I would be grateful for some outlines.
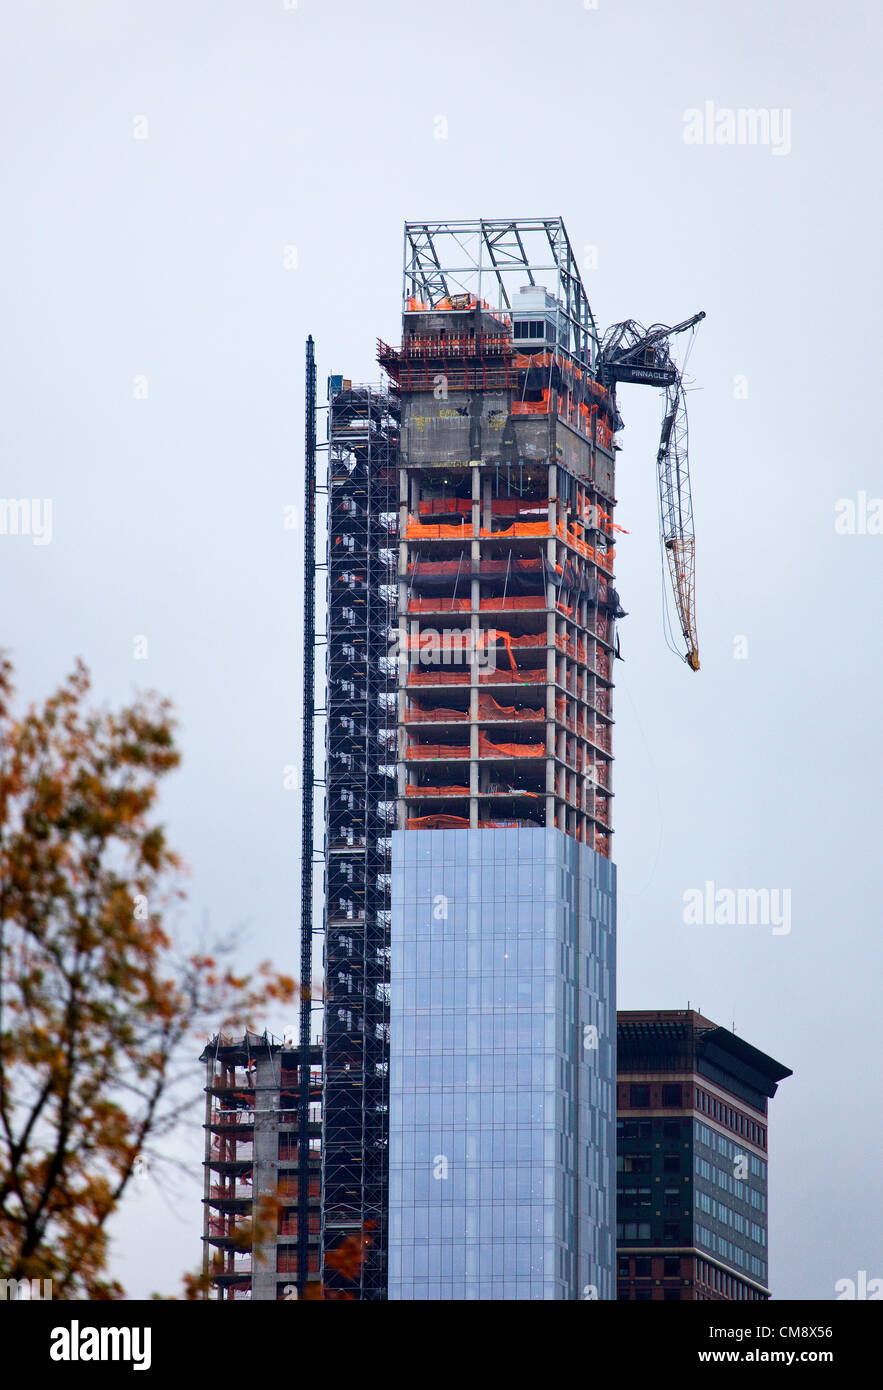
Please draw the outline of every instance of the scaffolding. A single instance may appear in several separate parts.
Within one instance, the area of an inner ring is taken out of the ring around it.
[[[395,817],[396,662],[392,644],[395,640],[399,417],[399,403],[386,392],[332,377],[329,395],[329,491],[327,623],[325,1013],[323,1169],[323,1281],[328,1290],[366,1301],[386,1297],[390,879],[391,835]],[[333,1253],[347,1241],[359,1243],[358,1272],[347,1273]]]

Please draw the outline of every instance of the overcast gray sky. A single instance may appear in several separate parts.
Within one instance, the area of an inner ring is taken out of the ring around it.
[[[320,371],[376,380],[375,337],[397,343],[403,219],[561,214],[580,256],[597,321],[673,321],[706,310],[690,359],[690,412],[702,672],[693,676],[664,646],[654,479],[660,400],[644,387],[620,389],[626,428],[618,471],[618,580],[625,608],[615,733],[620,1007],[696,1007],[795,1069],[771,1106],[770,1275],[775,1297],[832,1299],[836,1279],[881,1275],[879,1121],[881,535],[866,534],[883,491],[879,438],[879,9],[870,3],[601,0],[591,9],[580,0],[298,0],[52,3],[6,6],[2,58],[4,232],[1,496],[53,499],[51,544],[0,534],[1,641],[12,649],[23,698],[43,697],[82,654],[100,698],[120,703],[140,684],[168,693],[179,709],[184,762],[163,800],[172,840],[191,864],[190,920],[248,928],[248,951],[297,971],[298,799],[283,789],[283,768],[300,757],[300,533],[283,528],[283,507],[301,500],[303,338],[314,333]],[[193,1108],[194,1180],[174,1200],[141,1183],[115,1226],[114,1268],[134,1296],[176,1289],[180,1272],[199,1262],[201,1110]],[[684,892],[715,887],[791,890],[791,928],[684,924]],[[773,112],[767,145],[686,144],[687,110]],[[839,499],[858,509],[853,535],[834,529]],[[134,659],[137,636],[148,637],[148,660]]]

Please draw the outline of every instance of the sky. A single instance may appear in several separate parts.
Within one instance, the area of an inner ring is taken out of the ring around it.
[[[770,1278],[776,1298],[831,1300],[838,1279],[881,1275],[878,1088],[880,941],[880,511],[883,483],[874,403],[879,393],[879,187],[873,176],[881,17],[872,3],[793,0],[725,6],[692,1],[372,0],[39,3],[8,10],[0,55],[5,254],[0,270],[2,498],[52,500],[32,513],[34,535],[0,534],[1,641],[13,654],[22,701],[45,698],[81,655],[92,671],[96,700],[119,705],[147,686],[169,695],[178,710],[183,763],[162,796],[169,836],[190,866],[188,926],[243,932],[242,957],[297,972],[300,811],[283,771],[300,760],[301,533],[284,522],[303,494],[303,340],[314,334],[319,371],[376,381],[375,338],[398,343],[404,219],[562,215],[598,322],[673,322],[704,309],[688,367],[701,671],[694,675],[665,647],[654,477],[661,400],[645,387],[620,388],[624,448],[618,456],[617,581],[625,609],[615,703],[615,856],[619,870],[619,1007],[700,1009],[793,1069],[770,1106]],[[134,1298],[173,1292],[201,1257],[201,1074],[194,1059],[194,1120],[175,1148],[193,1163],[192,1177],[137,1183],[113,1227],[113,1270]],[[685,922],[685,893],[716,889],[775,889],[790,928]],[[718,142],[745,110],[765,112],[767,142]]]

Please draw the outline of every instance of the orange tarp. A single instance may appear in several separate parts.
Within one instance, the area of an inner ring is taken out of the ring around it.
[[[435,787],[406,784],[406,795],[411,797],[426,796],[462,795],[469,796],[470,792],[469,787],[456,785]]]
[[[469,671],[448,672],[432,670],[423,671],[417,670],[411,670],[408,674],[408,683],[412,685],[469,684],[470,678]]]
[[[471,608],[471,602],[469,598],[451,598],[441,595],[436,598],[419,599],[411,598],[408,607],[408,613],[433,612],[469,612]]]
[[[479,672],[479,682],[506,683],[523,683],[527,684],[546,683],[547,679],[546,669],[531,669],[514,672],[502,670],[491,672]]]
[[[501,753],[507,756],[520,757],[540,757],[545,756],[545,743],[531,744],[504,743],[498,744],[493,743],[484,733],[479,731],[479,756],[492,756]]]
[[[409,746],[406,750],[406,760],[469,759],[469,747],[461,745],[448,745],[417,744]]]
[[[538,722],[545,721],[545,713],[541,708],[529,707],[520,710],[515,707],[505,707],[501,705],[488,694],[483,692],[479,694],[478,705],[478,715],[480,719],[508,721],[524,720]]]
[[[480,600],[480,609],[519,610],[532,610],[545,609],[547,605],[546,598],[542,596],[527,596],[529,597],[484,598]]]
[[[417,722],[431,720],[464,721],[469,718],[468,711],[453,708],[441,707],[426,707],[413,700],[404,715],[405,722]]]

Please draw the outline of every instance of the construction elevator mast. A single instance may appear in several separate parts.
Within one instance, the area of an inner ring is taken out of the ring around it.
[[[391,831],[395,812],[395,636],[399,405],[389,393],[332,375],[329,385],[329,487],[327,625],[325,1005],[323,1123],[323,1281],[327,1295],[375,1301],[386,1297],[390,876]]]

